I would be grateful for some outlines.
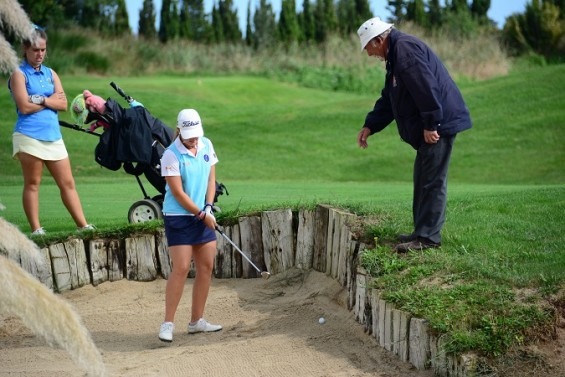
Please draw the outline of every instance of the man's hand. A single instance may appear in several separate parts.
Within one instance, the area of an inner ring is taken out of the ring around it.
[[[93,94],[88,90],[83,90],[83,94],[85,101],[85,103],[89,111],[101,114],[106,114],[106,101],[99,96]]]
[[[436,131],[431,131],[424,129],[424,139],[426,143],[430,144],[434,144],[438,142],[440,138],[439,133]]]
[[[367,140],[371,133],[370,129],[366,127],[363,127],[360,131],[358,135],[357,140],[359,147],[363,148],[364,149],[368,147]]]

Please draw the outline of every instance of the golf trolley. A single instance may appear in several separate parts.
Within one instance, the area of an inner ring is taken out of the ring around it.
[[[166,183],[165,178],[161,176],[160,160],[166,148],[172,143],[174,135],[172,130],[157,118],[153,117],[147,109],[128,95],[116,83],[110,82],[111,87],[128,102],[130,108],[123,108],[117,102],[110,98],[105,103],[106,112],[102,114],[95,112],[89,111],[84,124],[93,123],[104,125],[102,133],[95,132],[93,128],[87,129],[75,124],[59,121],[60,126],[87,133],[99,137],[99,141],[95,149],[95,159],[97,163],[106,168],[115,171],[123,168],[126,173],[135,176],[144,198],[133,203],[128,212],[128,222],[133,223],[162,219],[162,208],[165,192]],[[229,195],[226,186],[216,181],[216,190],[214,200],[214,211],[220,211],[215,204],[219,196],[223,194]],[[147,194],[141,179],[142,175],[159,193],[152,197]]]

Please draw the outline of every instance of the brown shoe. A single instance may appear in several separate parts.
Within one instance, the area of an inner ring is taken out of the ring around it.
[[[398,241],[401,243],[405,243],[417,240],[418,236],[413,233],[409,233],[411,234],[399,234],[397,237]]]
[[[411,251],[420,251],[431,248],[437,248],[441,246],[441,243],[436,243],[422,237],[417,237],[417,239],[412,241],[398,244],[395,248],[395,251],[404,253]]]

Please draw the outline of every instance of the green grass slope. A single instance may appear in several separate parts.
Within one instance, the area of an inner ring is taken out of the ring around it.
[[[369,140],[371,146],[365,151],[356,146],[356,135],[381,88],[375,87],[375,95],[371,96],[307,89],[259,78],[245,77],[188,77],[162,76],[141,78],[87,77],[61,77],[69,100],[86,88],[105,98],[110,97],[122,101],[108,84],[112,80],[145,105],[155,115],[173,128],[179,109],[191,107],[198,109],[202,117],[206,134],[213,140],[219,156],[218,175],[224,181],[247,181],[275,180],[292,181],[375,182],[410,181],[414,150],[400,141],[394,124]],[[565,141],[565,115],[560,85],[565,81],[565,64],[523,72],[487,81],[462,83],[462,91],[472,114],[474,128],[459,135],[454,152],[450,175],[451,182],[490,184],[555,184],[564,182]],[[72,130],[62,129],[76,175],[108,177],[115,173],[100,168],[93,160],[93,152],[97,141],[95,137]],[[3,115],[0,120],[0,159],[4,161],[0,175],[4,183],[11,183],[20,176],[18,163],[11,160],[11,135],[15,118],[14,106],[7,90],[0,91],[0,105]],[[71,121],[69,112],[61,114],[61,119]]]

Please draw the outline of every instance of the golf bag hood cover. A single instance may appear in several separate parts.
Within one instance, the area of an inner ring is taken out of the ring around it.
[[[184,109],[179,112],[177,119],[177,126],[183,139],[188,139],[192,138],[201,137],[204,135],[201,119],[197,111],[193,109]]]
[[[75,123],[81,126],[84,126],[89,113],[89,112],[86,106],[85,100],[83,94],[80,94],[75,97],[71,103],[70,108],[71,117]]]
[[[383,21],[378,17],[374,17],[364,22],[358,30],[357,33],[360,39],[361,47],[361,51],[363,51],[370,40],[380,35],[395,25]]]

